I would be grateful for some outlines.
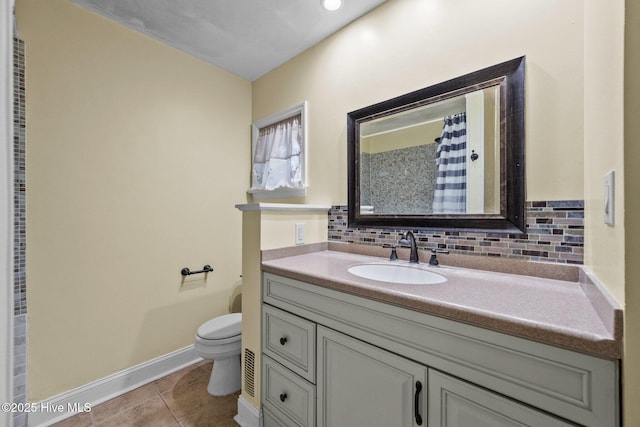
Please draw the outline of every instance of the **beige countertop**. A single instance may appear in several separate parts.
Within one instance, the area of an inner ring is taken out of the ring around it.
[[[361,278],[348,272],[349,267],[360,264],[390,262],[386,258],[349,252],[359,245],[348,246],[336,245],[319,246],[304,250],[272,251],[264,253],[261,270],[347,293],[505,333],[610,359],[621,359],[622,325],[622,312],[616,305],[581,267],[552,265],[539,263],[510,262],[506,260],[487,260],[486,269],[499,262],[503,271],[534,268],[539,277],[478,269],[479,257],[439,255],[441,267],[431,267],[425,262],[416,267],[439,273],[447,279],[446,283],[426,285],[396,284]],[[474,268],[448,265],[447,260],[458,265],[471,264]],[[407,260],[393,262],[408,265]],[[562,281],[547,276],[562,277]],[[427,256],[426,252],[420,252],[423,258]]]

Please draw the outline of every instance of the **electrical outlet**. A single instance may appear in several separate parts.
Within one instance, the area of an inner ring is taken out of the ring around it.
[[[304,244],[304,224],[302,223],[296,223],[295,226],[295,243],[296,245],[300,245]]]
[[[604,176],[604,223],[613,226],[614,224],[614,211],[615,177],[615,172],[612,170]]]

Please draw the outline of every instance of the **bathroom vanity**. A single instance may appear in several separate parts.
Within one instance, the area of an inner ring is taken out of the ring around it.
[[[609,323],[585,287],[583,274],[564,280],[499,273],[456,267],[443,267],[434,271],[448,279],[445,283],[422,285],[400,285],[361,278],[347,272],[350,266],[368,263],[385,263],[384,258],[327,250],[263,261],[262,346],[262,404],[265,426],[520,426],[570,426],[619,427],[619,394],[620,322]]]

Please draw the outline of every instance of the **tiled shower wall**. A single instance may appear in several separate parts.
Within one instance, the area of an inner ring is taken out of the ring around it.
[[[25,70],[24,41],[14,38],[13,44],[14,80],[14,176],[14,402],[23,403],[27,402],[26,387],[26,315],[27,311],[26,298],[26,203],[25,158],[26,139],[25,134],[26,117],[25,108]],[[26,417],[24,413],[17,413],[14,417],[14,427],[26,426]]]
[[[584,264],[584,203],[581,199],[575,201],[544,201],[526,202],[526,215],[527,219],[526,232],[522,234],[491,232],[423,230],[413,230],[419,248],[439,248],[448,250],[453,253],[512,258],[527,260],[572,264]],[[348,211],[346,206],[333,206],[329,213],[328,240],[381,246],[386,244],[397,245],[400,235],[405,229],[348,228]]]

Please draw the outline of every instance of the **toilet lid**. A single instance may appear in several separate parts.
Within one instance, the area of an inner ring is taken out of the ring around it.
[[[241,334],[241,329],[242,313],[233,313],[231,314],[223,315],[210,320],[200,326],[197,331],[198,336],[204,339],[222,339],[236,336]]]

